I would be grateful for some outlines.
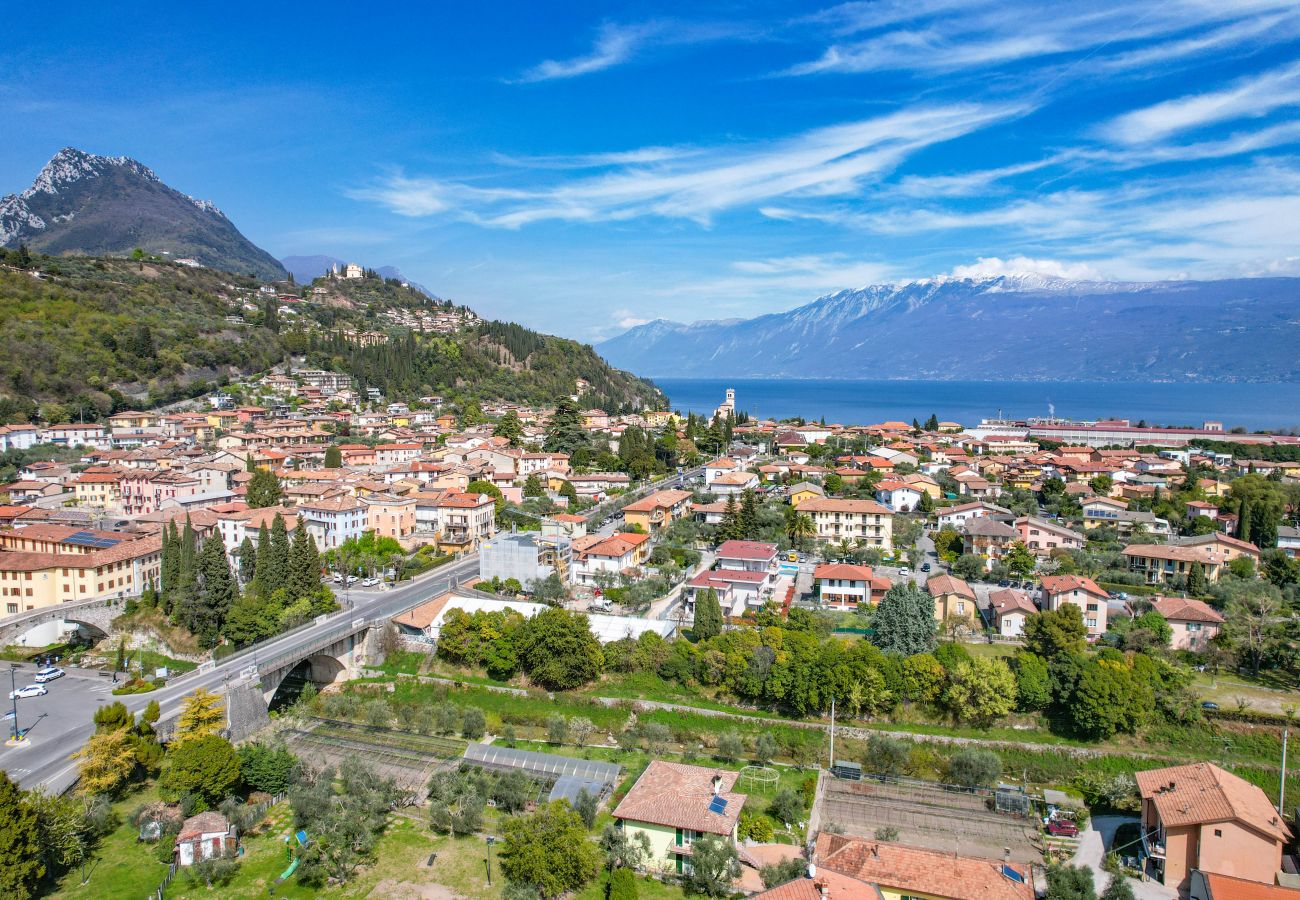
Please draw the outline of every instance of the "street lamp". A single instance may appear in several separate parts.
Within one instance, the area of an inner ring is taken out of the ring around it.
[[[496,841],[496,836],[490,835],[486,837],[487,849],[487,856],[485,861],[487,866],[487,881],[489,888],[492,883],[491,854],[491,849]]]
[[[10,663],[11,677],[11,690],[12,712],[13,723],[12,728],[12,741],[16,743],[19,739],[19,731],[17,713],[16,672],[18,668],[18,664]]]

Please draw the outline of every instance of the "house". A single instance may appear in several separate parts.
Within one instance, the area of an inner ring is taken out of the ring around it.
[[[1294,558],[1300,557],[1300,528],[1289,526],[1279,526],[1277,547],[1289,557]]]
[[[325,498],[299,504],[295,508],[307,531],[320,551],[335,549],[348,540],[360,538],[366,529],[366,507],[353,497],[344,495]]]
[[[878,482],[875,493],[876,500],[884,504],[896,512],[909,512],[915,508],[924,492],[919,488],[901,481],[891,480]]]
[[[878,604],[892,584],[888,577],[876,575],[870,566],[846,564],[820,564],[815,567],[813,575],[814,592],[822,604],[839,609],[856,609],[861,603]]]
[[[1142,827],[1147,850],[1156,867],[1162,882],[1168,887],[1183,891],[1190,885],[1192,869],[1272,885],[1282,866],[1282,850],[1292,834],[1262,789],[1210,763],[1205,762],[1137,772],[1135,776],[1142,801]]]
[[[1102,520],[1118,518],[1118,513],[1127,510],[1129,506],[1128,502],[1122,499],[1105,496],[1094,496],[1081,501],[1081,506],[1085,518],[1089,524],[1106,524]]]
[[[994,627],[998,634],[1004,637],[1019,637],[1023,634],[1025,623],[1028,617],[1037,613],[1038,609],[1030,597],[1021,591],[1010,589],[1001,589],[989,593],[990,612],[992,616]]]
[[[1217,531],[1209,534],[1180,537],[1170,542],[1185,547],[1210,547],[1219,553],[1226,564],[1238,558],[1247,557],[1258,567],[1261,554],[1260,548],[1254,544],[1221,532]]]
[[[1064,603],[1071,603],[1080,609],[1090,639],[1094,640],[1104,634],[1107,628],[1108,594],[1088,578],[1075,575],[1044,576],[1040,579],[1042,597],[1041,604],[1044,610],[1057,611]]]
[[[1082,549],[1085,544],[1085,537],[1059,523],[1032,516],[1024,516],[1015,520],[1015,526],[1020,535],[1020,539],[1030,551],[1039,556],[1049,556],[1053,550],[1065,550]]]
[[[721,544],[715,552],[719,568],[746,571],[768,572],[776,566],[777,545],[765,542],[742,540],[728,540]]]
[[[1012,526],[1001,520],[988,517],[979,517],[967,520],[963,530],[963,551],[980,556],[986,560],[986,567],[991,569],[994,563],[1002,559],[1012,544],[1019,539],[1019,532]]]
[[[1300,900],[1300,889],[1275,885],[1268,885],[1253,881],[1197,870],[1192,871],[1190,881],[1188,900]]]
[[[993,504],[981,501],[964,503],[941,510],[936,517],[940,528],[948,527],[956,529],[970,521],[977,518],[1001,515],[1008,517],[1012,516],[1011,511]]]
[[[996,860],[962,856],[947,852],[913,847],[892,841],[871,840],[823,831],[818,836],[812,854],[814,877],[797,879],[757,896],[763,900],[865,900],[870,897],[888,900],[1033,900],[1036,895],[1031,867]],[[817,893],[810,895],[805,884],[813,887]]]
[[[643,834],[650,843],[646,864],[648,868],[667,873],[690,873],[691,846],[696,839],[706,834],[719,835],[734,844],[740,812],[747,796],[732,791],[738,775],[734,772],[656,760],[652,761],[613,812],[616,824],[630,840]]]
[[[1184,583],[1193,567],[1199,563],[1208,582],[1216,582],[1227,564],[1226,556],[1213,547],[1154,544],[1134,544],[1125,547],[1122,552],[1129,559],[1130,569],[1143,575],[1147,584],[1166,584],[1177,580]]]
[[[117,508],[121,503],[120,475],[112,472],[85,472],[78,476],[73,484],[75,498],[78,505],[107,509]]]
[[[759,484],[759,475],[745,470],[738,470],[719,475],[707,488],[712,493],[723,496],[742,494],[744,491],[756,489]]]
[[[232,856],[238,851],[238,837],[236,827],[220,813],[215,811],[206,811],[190,817],[184,821],[175,840],[175,860],[178,866],[189,866],[202,860]]]
[[[653,535],[673,522],[690,514],[690,502],[693,496],[691,492],[679,490],[660,490],[628,505],[623,508],[625,527],[630,528],[638,526],[647,534]]]
[[[805,481],[790,486],[788,495],[790,504],[796,507],[806,501],[824,497],[826,493],[821,486]]]
[[[1200,651],[1206,649],[1208,642],[1218,634],[1225,620],[1223,616],[1203,601],[1191,598],[1159,597],[1153,601],[1154,608],[1165,619],[1172,629],[1170,644],[1173,649],[1180,650]]]
[[[375,532],[376,537],[388,537],[403,542],[416,530],[416,499],[412,497],[401,497],[385,493],[374,493],[365,497],[362,502],[365,509],[365,530]]]
[[[710,488],[719,477],[738,471],[741,466],[734,460],[723,457],[707,463],[702,467],[706,486]]]
[[[926,588],[935,602],[934,615],[936,620],[941,622],[951,617],[956,617],[974,620],[977,610],[977,599],[974,591],[966,581],[948,574],[939,574],[926,579]]]
[[[892,551],[892,526],[893,512],[878,502],[867,500],[828,498],[818,498],[803,502],[796,507],[800,513],[806,513],[812,517],[816,538],[823,542],[849,541],[864,545],[880,547],[886,551]]]
[[[573,541],[574,557],[574,578],[579,583],[596,583],[598,574],[607,573],[614,576],[639,569],[648,560],[650,549],[650,535],[635,533],[618,533],[610,536],[592,535]]]

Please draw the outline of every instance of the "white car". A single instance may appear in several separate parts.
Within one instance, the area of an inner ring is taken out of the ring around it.
[[[375,578],[368,578],[362,581],[362,585],[366,587],[371,587],[375,586],[379,583],[379,579]]]
[[[902,566],[899,570],[899,576],[905,578],[910,576],[911,572],[910,568],[907,566]]]
[[[55,667],[48,667],[39,670],[34,677],[34,681],[40,685],[64,676],[65,672],[61,668]]]
[[[9,699],[24,699],[48,694],[48,689],[42,684],[30,684],[9,693]]]

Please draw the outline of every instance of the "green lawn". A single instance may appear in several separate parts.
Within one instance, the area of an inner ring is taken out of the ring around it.
[[[1293,682],[1276,672],[1262,673],[1259,679],[1223,673],[1216,676],[1208,672],[1196,674],[1193,686],[1202,699],[1217,702],[1223,709],[1237,709],[1244,704],[1245,708],[1260,712],[1275,713],[1285,713],[1289,708],[1300,708],[1300,693]]]

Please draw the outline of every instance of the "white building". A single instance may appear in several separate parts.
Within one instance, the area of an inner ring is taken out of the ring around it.
[[[365,530],[366,508],[352,496],[340,496],[297,505],[296,510],[304,522],[304,526],[320,551],[335,549],[350,539],[360,539]]]

